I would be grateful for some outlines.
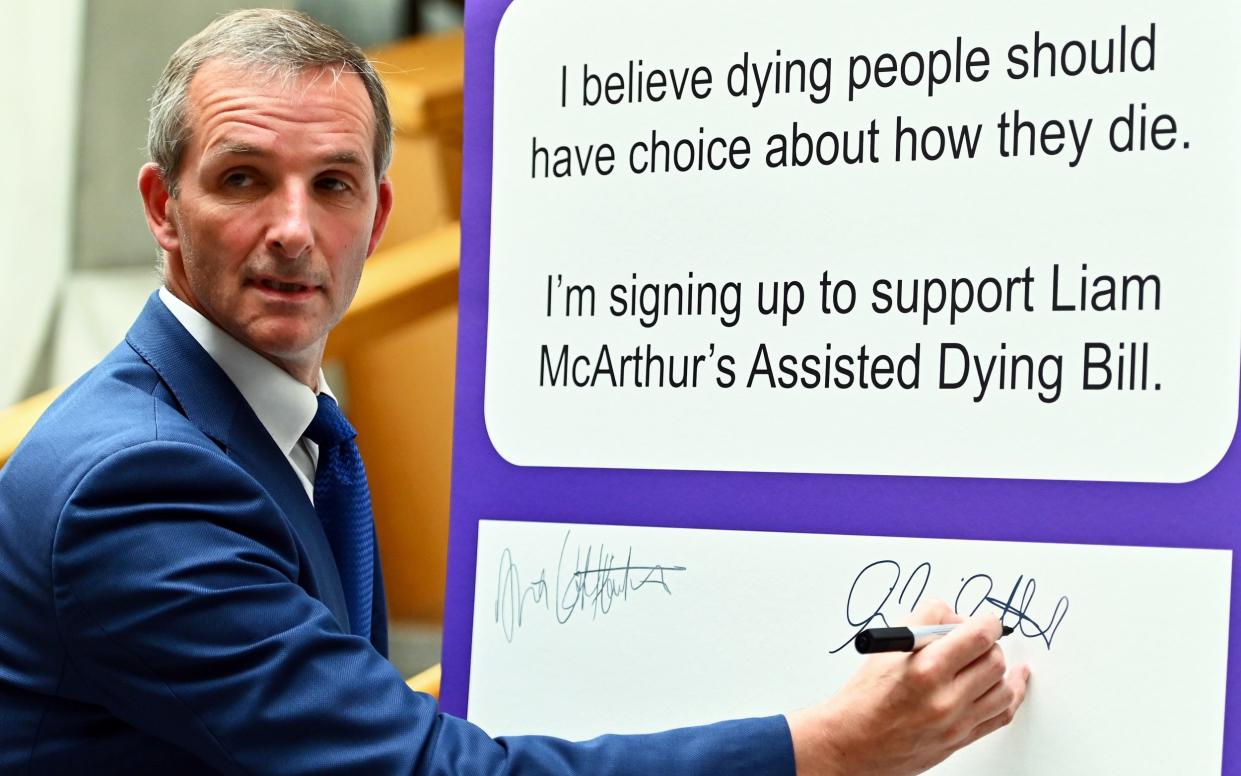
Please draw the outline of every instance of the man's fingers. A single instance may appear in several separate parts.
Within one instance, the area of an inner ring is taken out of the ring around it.
[[[914,660],[932,664],[949,676],[955,675],[990,650],[1002,633],[1001,625],[996,617],[988,615],[973,618],[963,623],[947,635],[932,643],[916,654]]]
[[[1011,722],[1026,697],[1030,672],[1027,666],[1022,665],[1012,669],[1004,681],[977,701],[984,720],[976,726],[961,745],[966,746]]]
[[[934,625],[956,623],[964,621],[962,617],[956,614],[946,602],[938,599],[928,599],[920,604],[905,622],[906,626]]]
[[[1012,706],[1014,712],[1022,705],[1027,693],[1031,671],[1028,665],[1023,664],[1012,668],[1005,680],[1012,688],[1014,692],[1014,698]]]
[[[1012,706],[1015,698],[1013,688],[1001,678],[976,700],[970,712],[978,722],[987,721],[1002,713],[1006,709]]]
[[[962,697],[967,700],[979,700],[994,688],[1001,685],[1004,678],[1006,665],[1003,653],[998,645],[993,644],[988,651],[981,655],[959,672],[957,679],[961,688]]]

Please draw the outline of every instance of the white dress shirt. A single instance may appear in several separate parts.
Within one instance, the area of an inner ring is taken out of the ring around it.
[[[316,393],[279,367],[237,340],[164,288],[160,288],[158,293],[160,300],[225,373],[238,389],[272,439],[284,454],[313,503],[313,485],[318,451],[317,444],[302,436],[319,408]],[[321,371],[318,382],[321,392],[334,398]]]

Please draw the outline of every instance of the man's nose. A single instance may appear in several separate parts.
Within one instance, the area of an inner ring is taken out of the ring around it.
[[[297,185],[290,185],[283,188],[274,199],[275,210],[268,236],[268,247],[275,254],[289,258],[298,258],[310,250],[313,244],[313,234],[310,215],[311,202],[309,193],[302,187]]]

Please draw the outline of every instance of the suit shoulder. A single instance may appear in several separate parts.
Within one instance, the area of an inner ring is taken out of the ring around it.
[[[39,492],[58,485],[71,485],[99,462],[124,449],[150,442],[161,441],[187,443],[216,453],[220,449],[186,418],[173,395],[155,372],[123,341],[100,363],[63,392],[33,426],[0,474],[0,483],[5,491]]]

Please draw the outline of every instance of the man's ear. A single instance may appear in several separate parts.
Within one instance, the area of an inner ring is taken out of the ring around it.
[[[373,253],[385,230],[388,219],[392,209],[394,197],[393,186],[386,175],[378,184],[377,197],[377,206],[367,251],[368,257]]]
[[[157,165],[153,163],[146,163],[140,170],[138,181],[138,188],[143,201],[145,215],[148,227],[156,241],[165,252],[179,251],[180,241],[176,223],[169,213],[169,206],[173,201]]]

